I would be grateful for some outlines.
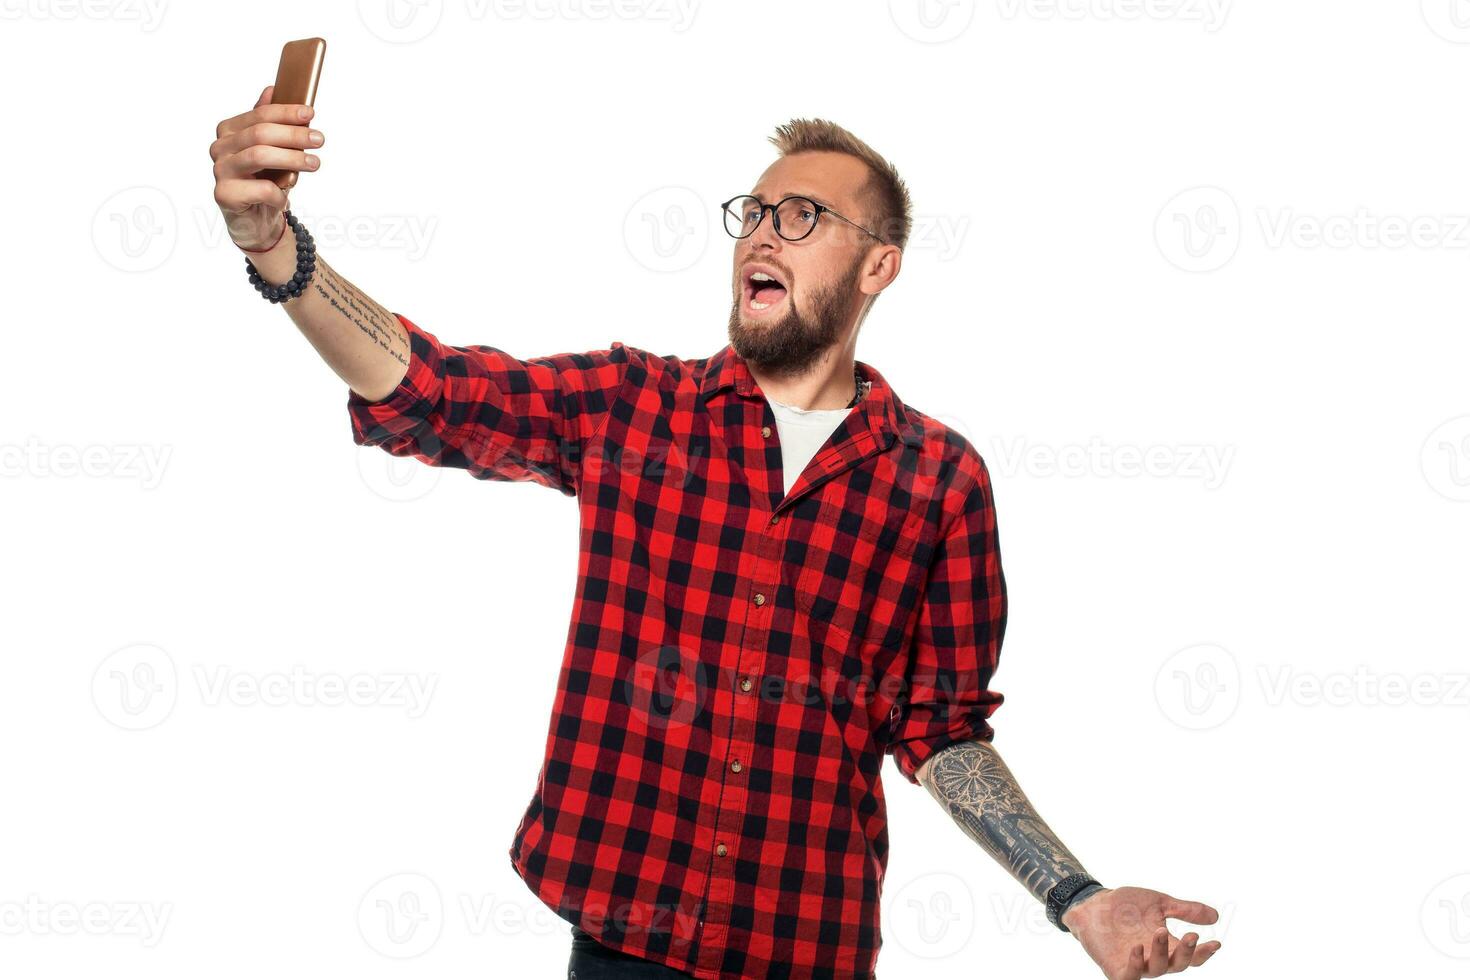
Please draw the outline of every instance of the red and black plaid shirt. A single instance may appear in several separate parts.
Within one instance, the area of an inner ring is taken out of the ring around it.
[[[543,764],[510,852],[515,870],[548,906],[613,947],[704,978],[870,978],[881,942],[879,906],[888,848],[881,761],[888,752],[909,782],[926,758],[953,741],[992,737],[987,719],[1003,699],[988,687],[1001,649],[1007,607],[989,475],[979,455],[963,436],[903,404],[875,369],[858,362],[871,392],[843,421],[786,494],[774,414],[743,360],[729,345],[707,358],[684,360],[614,343],[610,349],[519,359],[491,346],[449,346],[398,314],[411,339],[411,362],[398,389],[374,403],[348,390],[354,441],[488,479],[536,482],[578,499],[581,522],[577,588]]]

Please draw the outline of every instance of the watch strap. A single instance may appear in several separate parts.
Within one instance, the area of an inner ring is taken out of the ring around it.
[[[1061,916],[1086,889],[1089,894],[1094,890],[1091,886],[1104,887],[1086,872],[1078,872],[1067,877],[1056,883],[1049,891],[1046,898],[1046,914],[1049,921],[1063,932],[1071,932],[1061,921]]]

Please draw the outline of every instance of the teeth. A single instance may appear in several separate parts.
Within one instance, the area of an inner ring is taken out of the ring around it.
[[[774,277],[764,272],[757,271],[750,274],[750,283],[757,284],[755,288],[759,289],[759,284],[770,283],[781,285]],[[762,311],[769,308],[774,304],[756,301],[752,296],[749,301],[749,308],[753,311]]]

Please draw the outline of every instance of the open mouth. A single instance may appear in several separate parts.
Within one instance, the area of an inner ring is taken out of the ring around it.
[[[771,271],[761,268],[746,271],[744,279],[744,307],[749,313],[758,314],[773,308],[786,299],[788,291],[784,283]]]

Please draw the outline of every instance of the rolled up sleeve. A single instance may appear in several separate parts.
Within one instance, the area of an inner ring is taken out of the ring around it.
[[[462,468],[478,479],[535,482],[574,497],[579,492],[582,454],[608,417],[627,376],[630,350],[619,341],[605,349],[521,359],[493,346],[448,346],[401,314],[395,314],[411,341],[408,368],[397,388],[382,399],[372,402],[349,387],[347,405],[355,444],[377,446],[394,455],[416,458],[430,465]]]
[[[909,782],[917,783],[917,771],[934,753],[959,740],[991,740],[994,731],[987,720],[1002,702],[1003,696],[989,687],[997,665],[1006,623],[1007,603],[991,484],[984,462],[971,449],[975,478],[961,496],[962,504],[939,539],[921,599],[905,683],[888,747],[900,771]]]

